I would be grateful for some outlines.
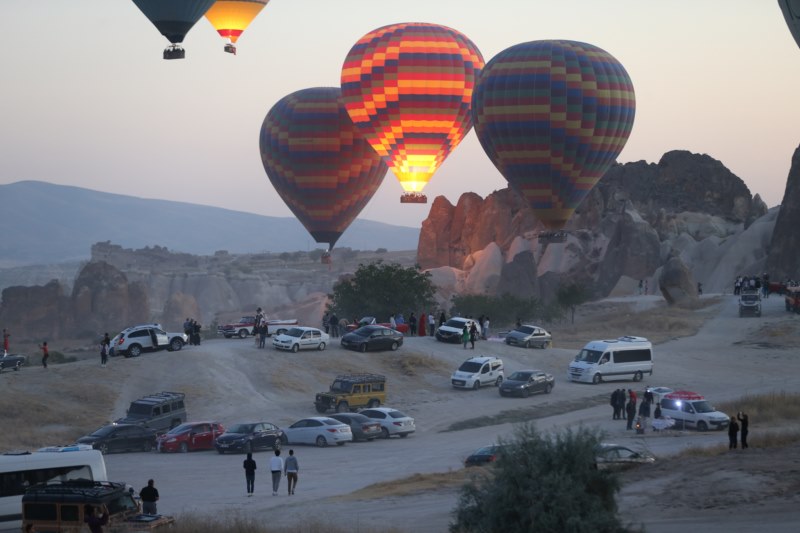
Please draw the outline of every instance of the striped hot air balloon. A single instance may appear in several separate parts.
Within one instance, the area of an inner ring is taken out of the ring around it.
[[[539,220],[552,230],[562,229],[581,202],[614,162],[625,145],[633,126],[635,111],[635,97],[632,83],[623,66],[610,54],[591,44],[562,40],[546,40],[519,44],[502,51],[487,64],[475,89],[472,112],[477,136],[486,153],[511,186],[524,196]]]
[[[262,162],[270,181],[287,205],[316,241],[328,243],[330,249],[372,197],[382,182],[387,170],[381,159],[363,138],[348,116],[339,87],[303,89],[284,97],[271,108],[263,122],[259,142]]]
[[[271,0],[218,0],[206,13],[206,17],[219,34],[230,41],[223,49],[227,52],[236,54],[235,44],[242,33],[269,2]]]
[[[178,44],[182,43],[187,33],[212,5],[215,0],[132,0],[143,13],[172,44],[164,52],[164,59],[180,59],[185,57],[185,50]]]
[[[473,88],[484,62],[479,50],[466,36],[451,28],[427,23],[399,23],[379,28],[365,35],[352,48],[345,59],[341,76],[341,84],[345,105],[351,118],[370,144],[397,176],[405,193],[400,202],[424,203],[426,199],[421,192],[432,176],[472,127],[470,108]]]

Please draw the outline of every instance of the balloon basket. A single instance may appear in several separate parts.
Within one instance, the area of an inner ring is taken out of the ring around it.
[[[177,45],[171,45],[165,49],[163,53],[163,57],[165,60],[180,59],[185,59],[185,50],[181,47]]]
[[[331,254],[326,252],[321,257],[321,263],[324,264],[330,264],[332,263],[332,259]]]
[[[543,232],[539,234],[538,239],[539,243],[545,244],[556,243],[562,243],[566,242],[568,233],[565,231],[557,231],[555,232]]]
[[[231,54],[236,55],[237,51],[237,50],[234,44],[229,43],[224,46],[224,51]]]
[[[423,194],[419,193],[404,193],[400,198],[400,203],[425,204],[427,203],[427,196]]]

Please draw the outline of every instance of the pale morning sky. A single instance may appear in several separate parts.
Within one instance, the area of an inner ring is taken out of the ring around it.
[[[632,134],[618,161],[658,161],[663,153],[677,148],[707,154],[721,161],[771,206],[781,202],[793,151],[800,143],[800,53],[774,0],[272,0],[239,40],[237,57],[222,52],[224,41],[203,18],[185,38],[186,60],[166,61],[160,57],[167,42],[130,0],[0,0],[0,183],[38,180],[134,196],[191,202],[274,216],[291,216],[264,173],[257,145],[262,119],[274,103],[290,92],[314,86],[339,86],[341,64],[352,45],[371,29],[397,22],[430,22],[450,26],[469,36],[489,61],[497,52],[520,42],[554,38],[584,41],[607,50],[625,66],[636,88],[637,112]],[[430,200],[443,194],[454,204],[462,192],[473,191],[483,196],[506,186],[471,132],[444,164],[425,190]],[[399,205],[400,186],[391,172],[360,218],[416,227],[427,216],[430,205]]]

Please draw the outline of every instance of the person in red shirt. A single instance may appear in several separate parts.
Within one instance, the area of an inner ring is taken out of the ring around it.
[[[8,354],[9,348],[9,340],[10,334],[7,329],[3,328],[3,339],[4,355]]]
[[[47,341],[44,341],[42,345],[39,346],[42,352],[42,362],[43,368],[47,369],[47,360],[49,356]]]

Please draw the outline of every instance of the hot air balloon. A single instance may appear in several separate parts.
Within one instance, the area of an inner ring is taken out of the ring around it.
[[[224,47],[225,52],[236,54],[235,44],[242,33],[267,4],[271,0],[217,0],[215,4],[206,12],[205,16],[220,35],[230,41]]]
[[[342,93],[348,113],[369,143],[397,176],[405,193],[400,200],[405,203],[424,203],[428,200],[420,193],[441,164],[472,127],[470,108],[473,88],[484,62],[479,50],[466,36],[450,28],[428,23],[402,23],[382,27],[367,34],[354,45],[345,59],[341,76]]]
[[[137,6],[156,27],[172,44],[164,50],[163,59],[181,59],[185,57],[185,50],[179,45],[193,26],[205,13],[211,7],[215,0],[132,0]]]
[[[263,166],[271,182],[284,201],[317,242],[328,243],[331,249],[345,230],[366,205],[381,184],[388,168],[354,126],[345,109],[340,89],[335,87],[321,87],[301,90],[284,97],[271,108],[262,124],[259,144]]]
[[[787,24],[798,46],[800,46],[800,0],[778,0],[778,2],[782,11]]]
[[[536,216],[546,227],[553,231],[562,229],[583,199],[611,166],[625,145],[632,128],[635,112],[635,96],[631,80],[622,65],[610,54],[591,44],[562,40],[546,40],[519,44],[502,51],[486,65],[474,92],[472,112],[477,136],[486,153],[511,186],[521,194],[533,209]]]

